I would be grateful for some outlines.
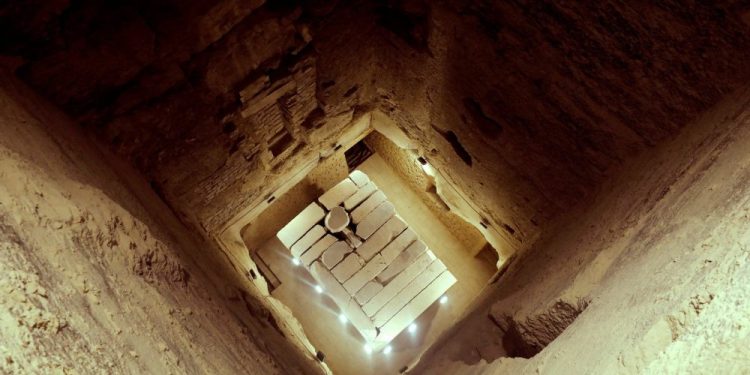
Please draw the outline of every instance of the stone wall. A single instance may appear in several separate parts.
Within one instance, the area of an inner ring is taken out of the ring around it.
[[[23,57],[18,75],[93,130],[152,181],[153,186],[183,219],[213,234],[239,211],[262,200],[302,162],[318,158],[333,146],[333,137],[359,114],[377,107],[391,117],[418,143],[420,150],[478,205],[487,222],[510,237],[509,246],[526,249],[553,218],[582,201],[626,158],[673,136],[684,123],[731,91],[748,72],[748,8],[732,1],[718,4],[664,1],[630,4],[606,1],[593,3],[451,1],[249,2],[226,0],[213,3],[165,1],[104,6],[93,2],[8,5],[3,8],[5,32],[16,37],[2,45],[2,52]]]

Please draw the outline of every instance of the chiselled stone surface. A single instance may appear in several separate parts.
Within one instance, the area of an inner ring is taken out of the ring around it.
[[[377,191],[371,195],[360,205],[352,211],[351,217],[353,224],[358,224],[373,210],[386,200],[385,195],[381,191]]]
[[[323,219],[325,214],[322,208],[314,202],[309,205],[291,221],[278,232],[277,236],[286,247],[289,248],[303,236],[311,228],[318,222]]]
[[[377,327],[380,327],[390,319],[402,308],[418,294],[427,287],[446,269],[444,265],[439,259],[435,259],[430,266],[417,276],[377,312],[373,317],[373,321]]]
[[[321,259],[323,264],[329,269],[333,269],[347,254],[353,250],[345,241],[338,241],[330,246],[322,255]]]
[[[363,309],[369,316],[373,315],[395,296],[436,259],[433,253],[429,251],[422,254],[403,271],[386,285],[386,286],[365,305],[364,304]]]
[[[315,243],[325,235],[326,233],[325,229],[320,225],[316,225],[311,229],[299,240],[293,245],[292,244],[291,250],[293,257],[299,257],[306,251]]]
[[[413,242],[390,263],[388,267],[377,276],[377,280],[382,283],[387,283],[392,278],[400,273],[419,256],[427,251],[427,248],[423,241],[418,239]]]
[[[338,206],[357,191],[356,185],[349,179],[345,179],[319,197],[319,201],[325,208],[329,210],[336,206]]]
[[[308,266],[322,255],[324,251],[332,245],[338,241],[333,235],[327,234],[315,243],[311,248],[301,255],[300,259],[303,265]]]
[[[338,281],[342,283],[349,279],[353,275],[359,270],[361,269],[364,263],[360,257],[355,253],[350,253],[346,258],[333,268],[332,272]]]
[[[389,201],[385,201],[372,211],[357,225],[356,234],[363,239],[367,239],[389,219],[395,214],[395,208]]]
[[[367,198],[376,191],[377,191],[377,187],[374,182],[370,181],[365,185],[358,188],[357,192],[348,198],[344,202],[344,206],[347,210],[351,211],[353,209]]]
[[[383,285],[379,283],[374,281],[370,281],[363,287],[357,292],[355,297],[357,301],[360,305],[363,305],[370,301],[372,297],[373,297],[383,289]]]
[[[395,238],[407,228],[406,223],[401,218],[396,215],[394,215],[382,226],[365,242],[355,251],[366,261],[368,261],[390,243]]]
[[[352,181],[360,188],[364,187],[367,183],[371,182],[369,178],[366,174],[359,170],[355,170],[351,172],[349,176]]]

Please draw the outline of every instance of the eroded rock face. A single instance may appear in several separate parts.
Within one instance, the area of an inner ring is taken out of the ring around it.
[[[352,3],[306,1],[301,3],[226,0],[212,3],[164,1],[114,6],[89,3],[72,5],[62,2],[37,8],[10,4],[2,10],[13,18],[3,27],[17,39],[3,45],[4,52],[25,57],[20,76],[95,131],[150,179],[154,187],[185,220],[214,233],[241,209],[255,203],[304,163],[317,158],[335,144],[334,136],[360,114],[376,107],[397,121],[425,156],[472,198],[490,223],[507,238],[509,247],[526,248],[549,220],[586,197],[622,160],[675,134],[685,122],[729,92],[749,71],[747,8],[735,3],[715,4],[659,2],[635,5],[606,2],[572,4],[495,2],[360,1]]]

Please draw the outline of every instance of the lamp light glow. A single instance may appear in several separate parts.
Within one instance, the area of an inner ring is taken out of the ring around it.
[[[342,312],[341,314],[339,314],[338,318],[341,323],[345,323],[349,320],[348,319]]]
[[[323,292],[323,288],[319,285],[316,285],[315,288],[316,292],[320,294],[321,293]]]
[[[441,304],[445,304],[448,302],[448,298],[447,295],[443,295],[439,300],[439,303]]]
[[[386,355],[391,353],[392,351],[392,346],[389,345],[387,346],[383,349],[383,353],[386,354]]]
[[[417,331],[417,327],[416,323],[411,323],[408,327],[408,332],[413,334],[414,333]]]
[[[296,258],[296,257],[292,259],[292,263],[296,266],[300,265],[301,262],[300,262],[299,258]]]
[[[365,344],[364,346],[364,350],[367,354],[371,354],[372,352],[372,348],[370,344]]]

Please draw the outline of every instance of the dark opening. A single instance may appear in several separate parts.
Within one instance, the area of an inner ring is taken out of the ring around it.
[[[360,141],[345,152],[345,156],[348,168],[350,172],[352,171],[363,162],[372,155],[371,149],[366,145],[364,141]]]

